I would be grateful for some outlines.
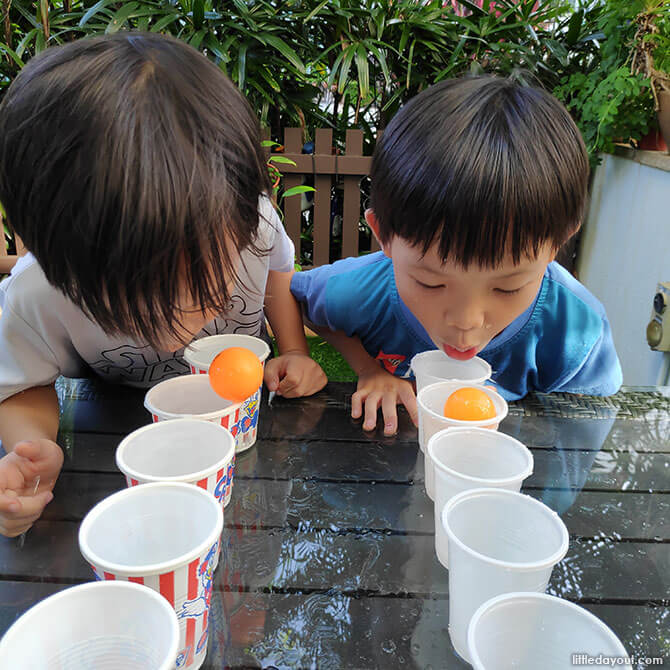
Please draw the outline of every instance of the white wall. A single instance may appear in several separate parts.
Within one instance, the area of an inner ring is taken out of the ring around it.
[[[652,167],[621,156],[605,155],[595,174],[590,209],[582,236],[577,267],[578,278],[605,306],[612,327],[615,345],[621,361],[625,385],[653,385],[657,383],[663,363],[663,354],[651,350],[646,341],[645,332],[657,283],[670,280],[670,158],[658,154],[653,158],[658,167]],[[649,152],[638,152],[638,157]]]

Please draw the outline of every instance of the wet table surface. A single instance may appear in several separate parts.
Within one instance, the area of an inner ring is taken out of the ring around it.
[[[425,495],[423,458],[417,444],[417,432],[406,414],[401,414],[399,435],[386,439],[379,433],[365,434],[349,416],[353,385],[331,383],[320,394],[301,400],[263,399],[258,444],[238,457],[232,499],[225,512],[222,559],[214,577],[209,652],[204,668],[242,667],[359,668],[469,668],[455,654],[448,638],[448,573],[435,558],[433,504]],[[559,394],[530,396],[512,405],[500,429],[525,443],[533,451],[535,471],[522,490],[548,504],[562,516],[571,534],[568,555],[553,571],[548,592],[583,605],[603,620],[619,635],[630,654],[640,657],[663,657],[670,668],[670,388],[626,388],[612,398],[600,399]],[[126,485],[114,462],[114,450],[124,435],[150,420],[142,405],[143,391],[98,385],[88,380],[58,380],[62,408],[60,441],[68,455],[51,504],[23,541],[0,537],[0,634],[37,601],[70,585],[92,580],[92,573],[78,551],[77,534],[81,518],[100,500]]]

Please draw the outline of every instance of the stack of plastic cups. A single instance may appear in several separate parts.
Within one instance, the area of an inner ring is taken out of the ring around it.
[[[231,347],[241,347],[249,349],[256,354],[263,365],[270,353],[270,349],[267,343],[259,338],[251,336],[238,334],[223,334],[203,338],[194,342],[185,349],[184,358],[189,363],[192,373],[196,375],[206,375],[213,360],[221,351]],[[237,406],[227,426],[235,438],[237,453],[245,451],[256,443],[258,427],[262,384],[257,391]]]

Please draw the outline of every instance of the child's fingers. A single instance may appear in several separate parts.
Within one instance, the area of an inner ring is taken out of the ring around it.
[[[409,385],[403,385],[399,393],[399,398],[400,400],[407,410],[414,425],[418,427],[418,413],[416,397],[412,389]]]
[[[358,419],[361,417],[362,413],[363,404],[368,393],[361,391],[357,391],[352,395],[351,402],[351,417],[354,419]]]
[[[394,393],[385,393],[382,397],[382,412],[384,420],[384,435],[391,436],[397,432],[398,422],[397,418],[396,397]]]
[[[275,360],[271,360],[266,363],[264,374],[264,381],[269,391],[277,391],[280,384],[279,373],[279,367]]]
[[[373,431],[377,422],[377,412],[382,400],[382,393],[378,392],[372,392],[367,397],[365,401],[365,414],[362,428],[366,431]]]
[[[44,508],[53,498],[53,494],[49,491],[32,496],[17,496],[14,491],[6,491],[0,495],[0,514],[9,518],[15,521],[28,520],[33,520],[39,516]]]

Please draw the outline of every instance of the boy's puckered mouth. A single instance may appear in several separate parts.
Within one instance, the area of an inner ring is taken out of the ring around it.
[[[452,345],[443,344],[443,350],[448,356],[457,360],[468,360],[476,356],[478,349],[477,347],[471,347],[467,349],[462,349],[451,346]]]

